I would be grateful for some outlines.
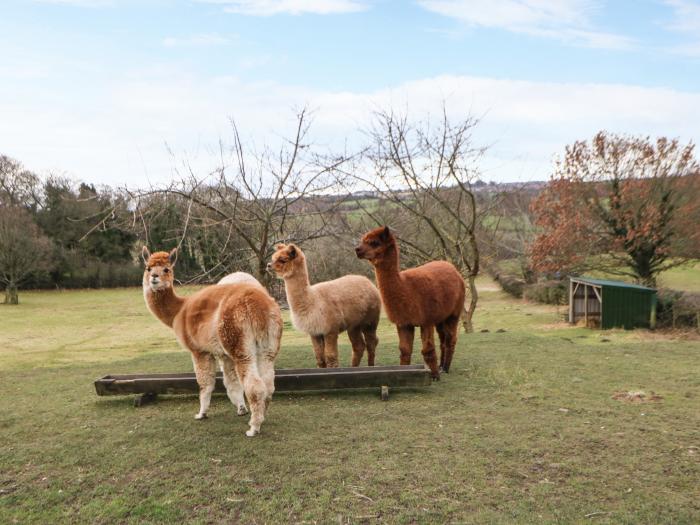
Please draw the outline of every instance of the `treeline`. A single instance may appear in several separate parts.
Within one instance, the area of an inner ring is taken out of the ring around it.
[[[379,224],[390,224],[402,245],[402,262],[409,267],[434,259],[450,260],[463,275],[472,293],[464,318],[465,329],[471,329],[471,317],[479,300],[474,280],[479,272],[484,224],[494,192],[484,191],[475,165],[481,151],[471,143],[471,131],[477,122],[470,118],[453,123],[444,115],[442,121],[412,123],[391,113],[378,113],[369,137],[371,143],[362,153],[340,154],[320,150],[307,141],[308,117],[303,110],[298,116],[295,133],[276,150],[267,147],[260,153],[242,142],[234,124],[232,144],[212,172],[199,176],[187,167],[166,186],[137,189],[98,187],[53,176],[42,178],[24,169],[20,161],[4,156],[0,165],[0,242],[5,258],[0,257],[0,282],[6,286],[6,302],[17,302],[17,287],[63,288],[128,286],[140,284],[141,266],[138,257],[142,244],[155,251],[179,246],[177,277],[182,282],[214,282],[231,271],[248,271],[280,297],[282,287],[265,270],[278,242],[294,242],[303,246],[310,263],[310,278],[315,281],[331,279],[349,273],[371,274],[371,267],[356,258],[353,249],[362,233]]]
[[[486,268],[506,289],[534,300],[557,303],[567,300],[564,284],[568,275],[594,271],[654,286],[659,273],[700,256],[700,170],[692,144],[683,145],[676,140],[623,136],[601,132],[590,141],[579,141],[567,147],[546,184],[500,185],[481,183],[479,164],[485,149],[476,147],[471,138],[478,122],[471,117],[452,123],[444,112],[440,121],[413,122],[392,112],[378,112],[359,153],[322,152],[307,140],[308,116],[302,110],[294,133],[277,149],[265,148],[261,152],[243,142],[234,123],[232,144],[210,172],[200,176],[187,166],[165,186],[136,189],[101,187],[53,176],[41,178],[25,169],[17,159],[0,156],[0,283],[6,287],[6,302],[16,302],[17,287],[64,288],[131,286],[140,283],[141,267],[138,255],[143,244],[156,251],[179,247],[177,276],[182,283],[210,283],[233,271],[249,271],[280,298],[281,286],[265,270],[277,242],[298,242],[307,253],[312,281],[328,280],[349,273],[370,274],[370,267],[355,258],[353,248],[362,233],[379,224],[390,224],[401,245],[403,265],[407,267],[438,259],[451,261],[469,286],[469,301],[463,316],[468,331],[479,298],[474,279]]]

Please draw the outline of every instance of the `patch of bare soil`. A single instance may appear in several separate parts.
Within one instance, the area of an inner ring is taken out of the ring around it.
[[[648,393],[641,391],[620,391],[614,393],[612,397],[614,399],[620,401],[632,403],[639,403],[654,402],[662,400],[662,396],[656,394],[652,391]]]

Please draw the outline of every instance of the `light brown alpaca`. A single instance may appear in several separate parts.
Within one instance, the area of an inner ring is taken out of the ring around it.
[[[173,269],[178,251],[150,253],[145,246],[142,255],[146,265],[143,277],[143,292],[148,309],[162,322],[173,329],[180,344],[191,352],[197,381],[200,388],[200,409],[195,419],[205,419],[215,385],[216,361],[221,367],[228,396],[240,415],[247,414],[244,391],[251,408],[250,428],[245,435],[252,436],[258,433],[274,390],[274,361],[279,350],[282,327],[282,320],[278,305],[260,285],[241,283],[209,286],[188,297],[180,297],[175,294],[173,284]]]
[[[367,278],[357,275],[349,275],[330,281],[310,285],[305,257],[301,249],[292,244],[288,245],[279,244],[268,267],[284,280],[287,299],[290,307],[292,323],[298,330],[308,333],[311,337],[318,367],[339,367],[337,343],[339,333],[346,329],[352,346],[352,366],[359,366],[366,347],[368,358],[368,365],[373,367],[377,342],[376,332],[381,308],[381,300],[377,289]]]
[[[434,261],[415,268],[400,271],[399,248],[395,238],[387,226],[371,230],[365,234],[355,250],[358,257],[369,260],[375,268],[377,282],[388,318],[397,325],[401,365],[410,364],[411,359],[415,327],[420,325],[423,357],[435,380],[440,378],[434,343],[434,327],[438,333],[441,347],[440,368],[448,373],[454,353],[458,329],[458,324],[465,300],[465,284],[457,269],[447,261]]]

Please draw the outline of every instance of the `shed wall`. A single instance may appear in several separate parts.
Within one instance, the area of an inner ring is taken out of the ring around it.
[[[650,290],[641,290],[629,288],[620,288],[604,286],[602,293],[603,298],[601,327],[606,329],[620,327],[627,329],[638,327],[649,327],[652,309],[656,294]]]

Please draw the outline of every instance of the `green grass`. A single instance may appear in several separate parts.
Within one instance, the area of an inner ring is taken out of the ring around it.
[[[698,340],[669,338],[643,331],[603,333],[564,325],[553,308],[514,301],[497,292],[483,292],[475,328],[490,331],[461,337],[451,373],[426,389],[397,392],[384,404],[376,391],[290,395],[276,395],[259,438],[245,438],[246,418],[237,417],[226,396],[215,396],[208,421],[195,421],[196,396],[171,397],[135,410],[130,398],[97,398],[91,381],[108,373],[189,371],[189,354],[177,348],[172,334],[147,313],[139,289],[101,291],[21,293],[21,306],[0,308],[0,523],[642,523],[698,523],[700,519],[700,364]],[[278,367],[313,366],[314,360],[307,338],[287,325]],[[385,321],[380,330],[379,364],[397,364],[396,335]],[[664,398],[657,403],[627,404],[610,398],[615,391],[641,390],[658,392]],[[350,350],[343,336],[342,361],[348,363]]]
[[[658,280],[658,285],[661,287],[684,291],[696,292],[700,292],[700,261],[696,261],[666,271],[662,273]]]

